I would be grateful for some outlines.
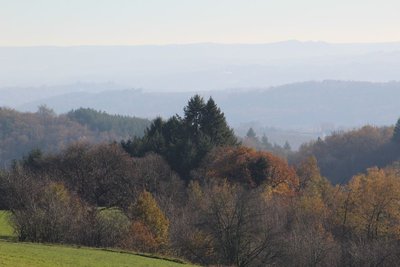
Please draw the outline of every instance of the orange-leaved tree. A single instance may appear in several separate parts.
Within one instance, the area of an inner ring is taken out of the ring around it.
[[[217,148],[209,154],[203,165],[202,174],[205,179],[218,180],[222,180],[226,179],[231,182],[235,182],[253,188],[262,185],[266,186],[274,192],[285,193],[294,192],[297,188],[299,184],[298,178],[293,168],[289,167],[286,161],[267,152],[263,151],[259,151],[241,146],[239,147],[223,147]]]
[[[139,196],[136,203],[129,208],[129,214],[133,221],[131,225],[131,235],[123,242],[125,246],[142,251],[149,252],[153,252],[159,250],[168,243],[169,225],[169,221],[164,214],[158,205],[152,194],[144,190]]]

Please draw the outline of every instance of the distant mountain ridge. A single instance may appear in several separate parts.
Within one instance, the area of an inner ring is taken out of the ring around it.
[[[335,130],[346,129],[357,127],[368,124],[380,126],[385,125],[393,125],[400,116],[400,82],[376,83],[348,81],[323,81],[321,82],[303,82],[268,88],[208,91],[197,91],[206,98],[212,96],[225,114],[229,124],[235,128],[237,133],[243,136],[249,127],[253,127],[260,136],[265,133],[275,136],[270,140],[282,144],[289,139],[297,139],[289,142],[296,148],[301,143],[317,137],[323,137]],[[87,92],[83,91],[54,96],[16,106],[17,110],[28,111],[35,111],[39,105],[44,104],[53,109],[58,113],[64,113],[72,109],[87,107],[105,111],[111,114],[120,114],[153,119],[158,116],[166,118],[181,112],[181,106],[197,92],[148,92],[137,90],[109,90],[100,92]],[[285,135],[282,131],[275,131],[270,127],[289,130]]]
[[[400,73],[400,43],[338,44],[319,42],[302,42],[292,41],[264,44],[219,44],[209,43],[178,45],[106,46],[39,47],[0,47],[0,87],[11,86],[34,86],[60,84],[69,84],[77,82],[96,83],[104,83],[110,81],[130,87],[156,91],[174,91],[217,90],[235,87],[254,87],[273,86],[301,81],[330,79],[339,80],[360,80],[378,82],[398,80]]]

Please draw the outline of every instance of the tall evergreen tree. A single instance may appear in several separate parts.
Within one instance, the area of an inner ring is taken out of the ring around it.
[[[190,130],[192,134],[197,135],[200,129],[202,121],[203,113],[204,115],[205,104],[204,100],[201,96],[197,95],[196,95],[190,99],[187,106],[184,109],[184,121],[189,130]]]
[[[399,118],[395,126],[393,135],[392,140],[395,142],[400,144],[400,120]]]
[[[202,132],[209,137],[212,144],[217,146],[232,145],[237,145],[237,140],[232,129],[227,124],[224,114],[216,104],[214,100],[210,97],[205,106],[202,118],[201,129]]]

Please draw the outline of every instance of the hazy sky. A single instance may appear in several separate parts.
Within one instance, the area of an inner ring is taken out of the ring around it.
[[[0,0],[0,46],[59,45],[121,45],[187,43],[204,42],[237,43],[259,43],[280,41],[294,39],[306,41],[315,40],[334,42],[377,42],[400,41],[400,0]]]

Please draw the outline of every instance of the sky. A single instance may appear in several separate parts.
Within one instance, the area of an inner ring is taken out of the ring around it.
[[[0,0],[0,46],[26,46],[49,45],[67,46],[74,45],[136,45],[153,44],[157,45],[214,42],[215,43],[265,43],[289,40],[312,41],[322,41],[335,43],[374,42],[400,42],[400,0],[394,0]]]

